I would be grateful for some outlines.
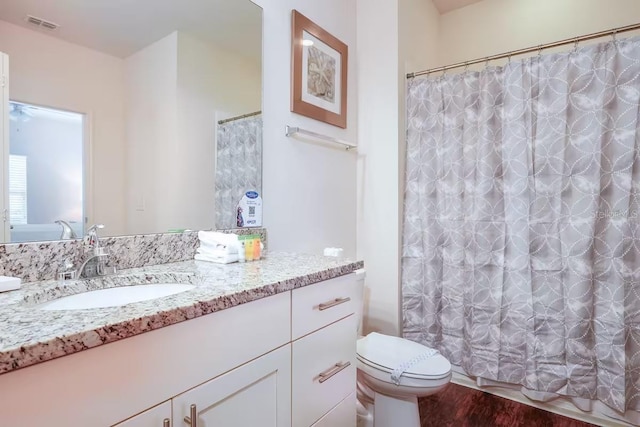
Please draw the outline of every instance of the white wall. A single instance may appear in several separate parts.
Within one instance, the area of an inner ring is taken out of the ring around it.
[[[2,157],[7,160],[9,153],[8,147],[9,143],[9,108],[9,93],[7,85],[0,85],[0,140]],[[0,204],[4,208],[9,202],[8,182],[9,174],[8,168],[5,167],[0,173]],[[5,78],[10,78],[8,60],[8,56],[0,51],[0,74]],[[10,239],[10,224],[4,220],[0,228],[0,243]]]
[[[357,141],[358,105],[356,82],[356,0],[254,0],[263,10],[263,73],[264,85],[263,96],[264,144],[263,167],[264,223],[268,229],[270,249],[314,253],[320,253],[325,246],[343,247],[347,256],[356,256],[356,153],[318,144],[304,142],[284,136],[285,125],[289,124],[353,142]],[[348,117],[346,130],[290,113],[291,9],[297,10],[349,46],[348,75]]]
[[[216,112],[223,112],[231,116],[236,116],[261,110],[262,78],[261,63],[248,60],[236,54],[203,42],[196,38],[184,33],[178,33],[178,80],[177,84],[178,126],[177,140],[180,148],[178,153],[180,169],[178,173],[180,187],[175,195],[173,207],[181,210],[174,213],[174,217],[182,218],[184,226],[194,229],[207,229],[215,226],[215,178]],[[191,209],[183,209],[187,205]]]
[[[440,24],[441,65],[463,61],[574,37],[581,35],[640,22],[640,2],[635,0],[485,0],[464,8],[453,11],[442,16]]]
[[[365,333],[375,330],[397,335],[399,314],[398,305],[399,298],[398,275],[399,169],[398,135],[400,131],[399,122],[399,37],[398,0],[358,0],[358,62],[360,71],[358,77],[359,116],[358,209],[358,258],[364,259],[367,272],[365,298],[365,321],[363,325]]]
[[[125,59],[126,69],[126,132],[127,150],[126,154],[128,181],[127,229],[129,233],[152,233],[162,231],[172,227],[165,208],[170,203],[173,186],[172,180],[179,179],[175,163],[170,162],[176,155],[177,111],[177,56],[178,34],[175,32]]]
[[[431,0],[399,0],[399,48],[400,56],[399,60],[400,74],[400,85],[404,91],[406,84],[405,75],[410,72],[437,66],[439,61],[441,41],[439,37],[441,16]],[[404,110],[404,102],[400,107]]]
[[[215,217],[215,151],[216,111],[223,111],[233,116],[261,110],[261,65],[202,41],[183,32],[175,32],[126,59],[127,102],[128,198],[128,232],[143,233],[160,232],[178,228],[203,229],[213,228]]]
[[[122,60],[30,30],[0,20],[0,51],[7,53],[10,58],[10,98],[18,101],[88,114],[91,128],[90,135],[92,146],[93,217],[91,221],[105,223],[109,235],[123,234],[125,226],[125,208],[124,115],[124,65]]]
[[[364,259],[367,272],[364,332],[377,331],[395,335],[400,333],[401,316],[400,305],[400,251],[404,168],[405,73],[415,67],[424,67],[436,62],[437,50],[438,12],[430,1],[418,0],[358,0],[358,59],[360,72],[358,76],[360,156],[358,168],[358,258]]]

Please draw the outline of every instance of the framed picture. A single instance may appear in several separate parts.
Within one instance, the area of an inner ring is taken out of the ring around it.
[[[347,80],[348,46],[298,12],[293,9],[292,14],[292,86],[291,111],[324,122],[346,129],[347,117]]]

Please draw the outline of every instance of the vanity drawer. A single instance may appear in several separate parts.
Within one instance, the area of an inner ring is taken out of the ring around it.
[[[292,415],[293,425],[297,427],[309,427],[349,395],[354,392],[356,383],[356,358],[357,320],[355,314],[315,332],[292,343]]]
[[[293,290],[292,295],[292,340],[294,340],[359,311],[362,297],[362,281],[356,280],[356,274],[350,274]]]
[[[311,427],[352,427],[356,425],[357,421],[357,413],[356,392],[353,392],[328,413],[315,423]]]

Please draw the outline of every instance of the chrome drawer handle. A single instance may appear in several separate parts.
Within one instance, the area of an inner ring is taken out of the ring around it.
[[[326,381],[337,374],[351,365],[350,361],[345,363],[337,363],[332,367],[326,371],[323,372],[319,374],[319,382],[322,383]]]
[[[190,405],[190,418],[189,416],[185,416],[184,418],[184,422],[188,424],[192,427],[197,427],[197,411],[196,406],[197,405],[194,404]]]
[[[322,311],[336,306],[350,301],[351,300],[350,296],[345,298],[336,298],[336,299],[329,302],[319,304],[319,310]]]
[[[170,427],[170,420],[167,418],[166,417],[163,421],[163,427]]]

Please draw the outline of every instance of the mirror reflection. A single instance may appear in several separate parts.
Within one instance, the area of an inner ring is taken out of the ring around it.
[[[246,191],[261,191],[262,155],[261,82],[262,10],[248,0],[136,0],[93,0],[85,3],[72,0],[1,0],[0,5],[0,62],[8,78],[3,90],[0,129],[3,146],[0,209],[5,212],[0,242],[38,241],[82,237],[91,224],[104,223],[103,236],[235,227],[237,203]]]

